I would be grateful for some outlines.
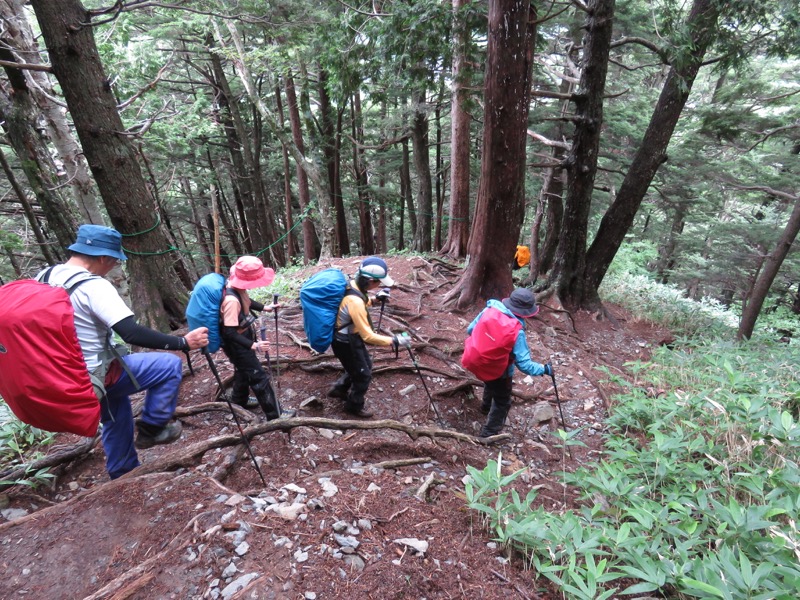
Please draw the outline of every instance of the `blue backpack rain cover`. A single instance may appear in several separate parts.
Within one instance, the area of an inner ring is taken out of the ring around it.
[[[217,273],[209,273],[201,278],[193,288],[186,310],[186,316],[190,330],[202,327],[208,327],[208,351],[212,353],[217,352],[221,346],[220,323],[220,309],[226,281],[222,275]]]
[[[329,268],[314,275],[303,284],[300,291],[300,302],[303,314],[303,325],[309,344],[316,352],[323,353],[328,349],[333,340],[337,314],[339,306],[347,291],[348,282],[343,272],[334,268]]]

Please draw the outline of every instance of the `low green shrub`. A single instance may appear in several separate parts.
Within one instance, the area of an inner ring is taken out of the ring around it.
[[[767,342],[734,344],[727,340],[694,341],[680,350],[659,349],[650,363],[629,365],[636,378],[616,400],[614,413],[609,417],[604,452],[599,461],[562,475],[564,484],[580,490],[582,509],[555,513],[536,506],[536,490],[532,490],[523,497],[510,486],[520,472],[504,476],[494,460],[481,470],[470,467],[465,489],[468,507],[481,514],[495,539],[520,553],[535,573],[555,583],[567,598],[603,598],[642,594],[662,594],[669,598],[794,599],[800,586],[800,536],[796,525],[800,520],[800,424],[796,415],[800,390],[800,351],[794,346]],[[647,384],[669,392],[653,399],[640,391]]]

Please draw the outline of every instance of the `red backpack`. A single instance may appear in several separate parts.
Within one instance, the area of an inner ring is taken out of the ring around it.
[[[0,395],[16,416],[29,425],[51,432],[68,432],[91,438],[96,434],[100,418],[100,405],[80,348],[74,323],[74,312],[69,295],[92,275],[62,288],[29,279],[15,281],[0,287]]]
[[[462,366],[473,373],[479,379],[485,382],[500,378],[508,368],[512,361],[511,353],[522,325],[516,318],[510,317],[496,308],[487,308],[475,326],[471,335],[465,340],[465,346],[461,361]]]

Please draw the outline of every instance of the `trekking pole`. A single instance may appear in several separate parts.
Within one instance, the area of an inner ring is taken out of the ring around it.
[[[276,347],[276,385],[280,388],[279,378],[280,374],[279,369],[279,350],[278,317],[278,310],[277,306],[279,294],[275,293],[273,295],[273,306],[275,325]],[[262,330],[262,336],[265,334]],[[265,339],[263,336],[261,340]],[[267,358],[269,359],[269,355]]]
[[[281,415],[283,410],[277,396],[272,388],[271,382],[273,378],[273,373],[269,351],[264,352],[267,363],[270,378],[268,385],[275,401],[279,416]],[[262,318],[260,322],[260,337],[262,341],[266,341],[266,321]]]
[[[436,415],[437,421],[440,425],[440,426],[444,426],[441,416],[433,400],[426,383],[422,374],[418,363],[410,347],[406,347],[406,348],[419,376],[428,397],[431,405]]]
[[[192,362],[189,349],[184,349],[183,351],[186,356],[187,362],[188,367],[190,372],[190,375],[194,376],[194,371]]]
[[[550,374],[553,385],[561,418],[562,423],[565,429],[565,433],[567,430],[567,425],[564,416],[563,411],[558,393],[556,381],[551,362],[547,364],[550,365]],[[568,454],[569,452],[570,459],[572,459],[571,449],[567,446]]]
[[[378,299],[381,305],[378,324],[376,331],[380,333],[382,319],[384,312],[386,302],[389,298],[389,288],[384,288],[376,294],[376,299]]]
[[[222,382],[220,376],[212,358],[206,347],[203,347],[201,351],[206,357],[210,368],[219,386],[220,393],[227,403],[247,450],[265,488],[267,487],[265,479],[256,459],[249,442],[243,430],[238,417],[228,396],[224,391]]]

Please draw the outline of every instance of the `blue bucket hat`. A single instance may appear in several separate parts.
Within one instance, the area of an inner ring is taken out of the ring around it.
[[[119,260],[128,260],[122,249],[122,237],[120,233],[112,228],[104,226],[91,224],[84,224],[79,227],[76,242],[67,248],[72,251],[91,256],[110,256]]]

